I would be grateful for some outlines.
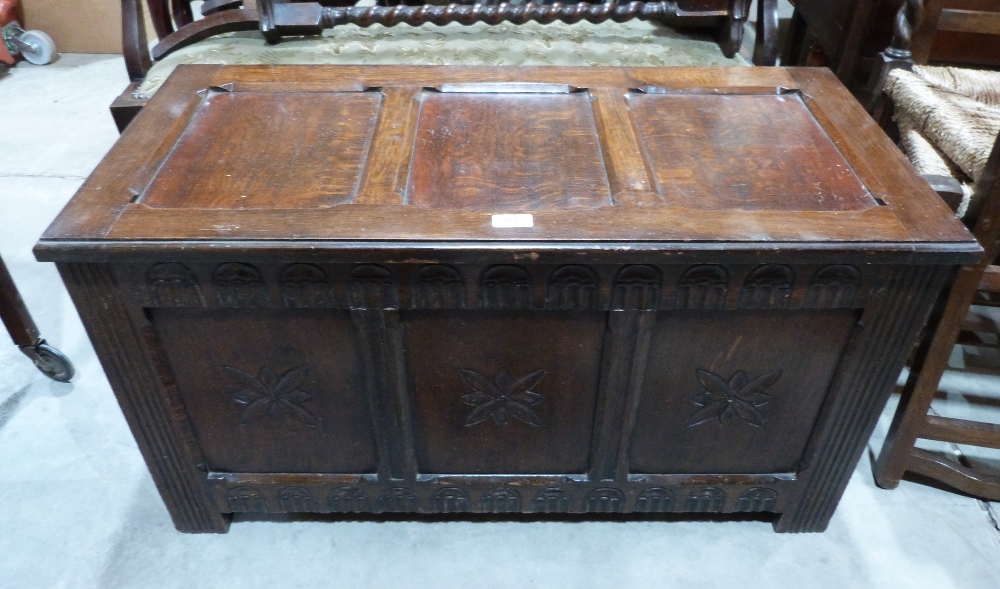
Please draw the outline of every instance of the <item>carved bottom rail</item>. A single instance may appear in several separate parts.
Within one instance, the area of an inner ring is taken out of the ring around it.
[[[314,480],[328,475],[313,475],[313,482],[302,482],[289,476],[289,483],[281,483],[283,475],[235,475],[213,474],[211,478],[216,504],[222,513],[264,513],[290,512],[313,513],[426,513],[449,514],[475,513],[488,514],[595,514],[629,513],[650,514],[691,513],[758,513],[777,512],[784,508],[795,484],[794,478],[756,477],[760,480],[736,484],[720,482],[716,484],[687,482],[653,486],[634,482],[610,486],[581,481],[541,483],[537,481],[527,484],[518,478],[471,481],[419,481],[386,486],[359,475],[354,483],[344,484],[344,475],[336,475],[337,482],[323,483]]]

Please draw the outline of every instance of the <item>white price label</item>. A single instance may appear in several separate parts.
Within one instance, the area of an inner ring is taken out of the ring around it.
[[[492,226],[498,228],[514,228],[533,227],[533,214],[492,214]]]

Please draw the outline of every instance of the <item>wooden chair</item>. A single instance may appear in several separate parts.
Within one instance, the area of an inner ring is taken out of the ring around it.
[[[988,500],[1000,500],[1000,473],[989,472],[966,463],[961,464],[941,453],[915,448],[916,439],[923,439],[1000,449],[1000,425],[927,414],[973,303],[996,305],[996,299],[983,293],[1000,293],[1000,267],[993,265],[1000,251],[1000,137],[998,137],[987,160],[985,168],[974,187],[974,197],[982,206],[968,221],[986,253],[979,263],[962,267],[943,293],[936,310],[926,328],[925,336],[917,350],[886,440],[873,465],[876,483],[883,488],[896,488],[905,473],[913,473],[934,479],[960,491]],[[910,68],[918,52],[926,55],[926,36],[934,33],[919,20],[927,14],[913,8],[920,2],[908,2],[900,11],[892,44],[882,55],[883,69],[878,76],[879,87],[873,107],[874,114],[885,122],[889,121],[889,108],[881,88],[892,68]],[[931,11],[931,18],[941,22],[940,18]]]
[[[844,84],[858,95],[868,97],[872,89],[870,72],[880,70],[876,55],[889,44],[892,35],[901,33],[912,40],[912,61],[917,64],[942,63],[995,68],[1000,66],[1000,12],[1000,3],[995,0],[837,0],[794,0],[795,8],[782,52],[782,65],[806,65],[811,50],[821,49],[825,62]],[[910,15],[901,22],[898,10]],[[898,26],[910,26],[904,31],[898,31]]]
[[[355,7],[356,0],[206,0],[201,9],[203,18],[196,20],[189,0],[122,0],[122,22],[124,54],[131,85],[112,103],[111,110],[119,129],[123,129],[149,99],[135,92],[155,62],[182,48],[222,33],[259,30],[269,42],[280,42],[283,35],[318,35],[326,28],[350,22],[359,26],[458,22],[514,23],[586,20],[595,23],[611,20],[619,23],[634,18],[715,30],[723,55],[731,58],[739,51],[751,0],[676,0],[643,2],[575,3],[558,4],[547,0],[537,0],[539,4],[510,5],[496,0],[457,0],[461,3],[444,6],[439,0],[430,0],[427,5],[407,5],[406,0],[378,0],[379,6]],[[777,0],[759,0],[754,64],[775,65],[777,49]],[[145,10],[149,12],[157,43],[150,50],[145,24]]]

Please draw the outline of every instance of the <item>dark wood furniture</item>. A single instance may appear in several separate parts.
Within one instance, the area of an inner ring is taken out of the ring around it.
[[[203,19],[195,20],[188,0],[122,0],[123,47],[127,69],[132,83],[112,105],[111,109],[119,129],[123,129],[148,100],[134,93],[154,63],[181,48],[221,33],[258,30],[271,42],[279,42],[283,35],[314,35],[339,24],[352,23],[360,26],[459,22],[465,24],[477,22],[521,24],[530,21],[546,23],[555,21],[576,22],[583,20],[596,23],[612,20],[618,22],[638,18],[657,21],[674,27],[693,27],[714,30],[724,55],[732,58],[740,49],[751,0],[676,0],[649,2],[569,3],[529,3],[516,6],[494,0],[465,0],[461,3],[442,5],[438,2],[410,5],[394,0],[385,0],[373,7],[354,7],[351,0],[258,0],[250,4],[239,0],[211,0],[202,4]],[[777,0],[762,0],[759,4],[754,62],[758,65],[774,65],[777,53]],[[158,42],[151,49],[146,32],[144,12],[148,9]]]
[[[783,64],[805,64],[811,45],[816,44],[823,49],[827,64],[844,84],[867,99],[871,92],[871,72],[878,69],[877,56],[889,43],[893,34],[905,38],[912,47],[914,61],[919,64],[935,63],[958,64],[995,68],[1000,66],[1000,37],[995,36],[1000,29],[1000,3],[993,0],[851,0],[832,2],[826,0],[797,0],[782,59]]]
[[[57,349],[48,344],[41,336],[35,323],[23,301],[17,288],[2,258],[0,258],[0,318],[14,343],[35,365],[42,373],[54,380],[61,382],[68,382],[73,378],[75,370],[68,358]]]
[[[181,66],[151,101],[41,239],[35,255],[57,263],[177,528],[184,531],[226,531],[231,512],[772,513],[779,532],[823,531],[937,293],[956,265],[977,261],[982,250],[847,91],[826,70],[758,68],[635,68],[259,67]]]
[[[985,303],[996,305],[995,298],[985,301],[977,300],[979,292],[1000,293],[1000,267],[991,264],[1000,253],[1000,180],[1000,137],[987,163],[987,169],[975,188],[985,204],[975,223],[974,234],[986,250],[986,255],[979,263],[962,266],[943,294],[939,311],[934,314],[915,358],[887,437],[873,465],[876,483],[883,488],[896,488],[906,473],[916,474],[939,481],[957,490],[992,501],[1000,500],[1000,475],[992,470],[959,463],[944,454],[914,447],[918,438],[1000,449],[1000,425],[928,414],[932,402],[973,303]]]
[[[1000,292],[1000,266],[996,265],[1000,249],[1000,137],[998,137],[988,158],[985,169],[975,185],[973,201],[982,204],[969,221],[975,236],[985,250],[985,257],[978,263],[963,266],[948,284],[928,325],[914,359],[887,437],[872,467],[877,484],[884,488],[896,488],[905,474],[911,473],[939,481],[957,490],[988,500],[1000,500],[1000,474],[991,469],[960,463],[941,453],[915,448],[916,440],[923,439],[1000,449],[1000,425],[983,422],[930,415],[929,410],[956,343],[976,344],[975,338],[962,337],[973,304],[997,306]],[[895,68],[909,69],[922,50],[917,38],[904,34],[906,30],[934,30],[942,18],[939,14],[901,11],[900,16],[906,22],[881,56],[882,64],[872,108],[873,114],[887,126],[891,126],[892,104],[881,90],[887,74]],[[940,190],[945,198],[956,191],[947,184],[942,184]],[[1000,36],[1000,27],[995,27],[992,34]]]

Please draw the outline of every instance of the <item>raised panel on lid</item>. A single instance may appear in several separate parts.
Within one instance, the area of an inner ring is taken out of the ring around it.
[[[152,207],[244,209],[312,208],[347,203],[353,199],[383,97],[376,92],[332,93],[236,93],[211,94],[203,103],[141,197],[137,202]]]
[[[613,205],[588,94],[434,93],[423,94],[407,189],[407,205],[426,208],[477,210],[529,210],[592,208]]]
[[[713,209],[816,211],[861,210],[878,205],[797,94],[750,95],[648,94],[633,93],[629,99],[632,116],[659,190],[667,204],[697,209]]]

